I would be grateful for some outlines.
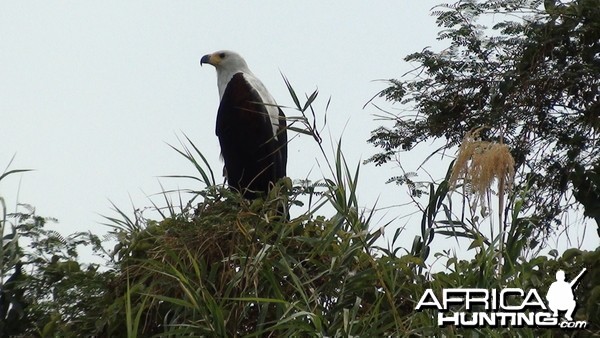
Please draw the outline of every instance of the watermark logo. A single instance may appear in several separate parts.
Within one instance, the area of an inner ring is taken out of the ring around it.
[[[576,278],[569,283],[565,281],[565,272],[559,269],[556,273],[556,281],[552,283],[547,293],[548,306],[552,311],[554,317],[558,317],[558,311],[566,311],[565,317],[568,321],[572,321],[572,315],[577,305],[575,299],[573,292],[573,288],[581,276],[585,273],[586,269],[584,268]]]
[[[518,288],[492,289],[468,288],[443,289],[441,302],[431,289],[427,289],[415,308],[416,312],[428,309],[438,309],[437,320],[439,326],[453,325],[457,327],[523,327],[527,326],[536,327],[554,327],[580,329],[587,327],[587,321],[573,321],[572,317],[577,305],[573,291],[586,269],[584,268],[578,275],[569,282],[565,281],[565,272],[561,270],[556,272],[556,281],[552,283],[546,294],[546,303],[536,289],[525,290]]]

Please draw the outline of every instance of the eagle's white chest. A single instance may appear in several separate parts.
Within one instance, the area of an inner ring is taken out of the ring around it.
[[[219,72],[217,80],[220,99],[222,100],[225,90],[229,82],[234,75],[241,72],[245,80],[250,86],[256,90],[265,106],[271,121],[274,139],[277,139],[277,137],[279,126],[279,109],[276,102],[261,81],[252,74],[248,69],[244,71],[228,72]]]

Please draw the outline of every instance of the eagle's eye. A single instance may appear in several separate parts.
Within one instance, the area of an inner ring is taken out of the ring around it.
[[[222,59],[226,57],[226,53],[223,52],[219,54],[219,57]]]

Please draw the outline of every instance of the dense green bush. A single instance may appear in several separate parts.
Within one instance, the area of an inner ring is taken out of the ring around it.
[[[33,214],[32,209],[20,214],[4,216],[3,226],[10,225],[21,238],[5,248],[5,253],[11,250],[13,259],[3,261],[2,272],[7,272],[1,296],[14,304],[8,314],[3,306],[2,335],[29,335],[46,337],[117,336],[291,336],[470,336],[474,335],[503,337],[518,334],[531,337],[562,335],[569,332],[530,329],[463,329],[452,327],[437,328],[436,315],[430,311],[415,312],[415,305],[428,287],[439,293],[442,288],[474,287],[487,288],[518,287],[546,290],[555,271],[560,268],[572,276],[585,267],[589,270],[576,290],[580,305],[575,318],[589,321],[588,333],[599,332],[600,274],[600,249],[592,252],[569,250],[561,257],[543,256],[526,259],[522,256],[507,255],[501,272],[497,270],[499,257],[493,245],[474,239],[473,248],[477,253],[473,260],[458,260],[455,256],[434,251],[436,257],[447,263],[444,272],[427,273],[425,258],[434,242],[417,239],[413,251],[403,255],[392,242],[392,249],[379,247],[376,242],[384,230],[370,231],[371,214],[360,213],[355,192],[359,170],[351,174],[341,156],[336,159],[337,176],[314,189],[295,187],[285,179],[264,199],[249,201],[226,189],[212,186],[202,191],[178,211],[171,205],[159,220],[148,220],[138,213],[131,217],[117,208],[119,216],[109,218],[118,243],[109,255],[101,248],[99,239],[95,235],[80,233],[66,237],[45,228],[47,220]],[[304,213],[288,221],[277,213],[279,203],[287,203],[294,211],[306,193],[316,200],[333,205],[338,212],[329,217],[319,216],[316,211]],[[79,260],[77,245],[91,245],[107,259],[108,271]],[[430,199],[445,198],[444,189],[434,189]],[[424,211],[424,221],[438,212]],[[397,230],[393,239],[403,235]]]

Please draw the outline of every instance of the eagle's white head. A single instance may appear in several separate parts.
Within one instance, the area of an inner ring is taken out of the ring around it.
[[[238,53],[227,50],[221,50],[208,55],[204,55],[201,59],[200,64],[208,63],[214,66],[217,72],[217,83],[220,97],[222,98],[224,92],[227,85],[233,76],[238,73],[243,73],[253,77],[253,75],[249,69],[246,62]]]
[[[247,83],[249,87],[255,90],[259,97],[256,101],[261,102],[266,105],[266,109],[272,122],[274,135],[277,135],[277,131],[279,126],[279,109],[276,102],[264,85],[249,69],[247,63],[238,53],[227,50],[222,50],[203,56],[200,61],[201,65],[205,63],[211,64],[216,68],[217,74],[217,83],[220,99],[223,100],[223,96],[228,85],[233,76],[238,73],[242,73],[244,79]]]

